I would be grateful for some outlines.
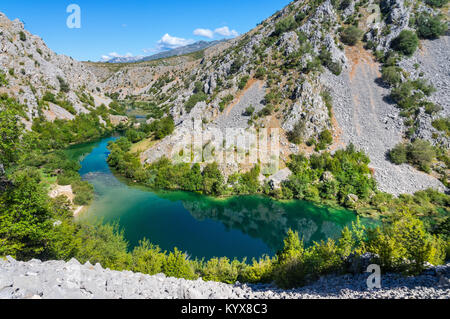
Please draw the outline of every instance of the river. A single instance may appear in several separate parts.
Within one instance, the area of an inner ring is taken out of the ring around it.
[[[124,235],[132,248],[138,244],[141,239],[146,238],[163,249],[169,251],[176,247],[194,258],[228,257],[241,259],[245,257],[249,260],[266,254],[272,256],[281,247],[286,233],[290,228],[297,231],[304,240],[306,247],[317,241],[338,237],[343,227],[348,226],[357,218],[353,212],[319,206],[303,201],[279,202],[263,196],[242,196],[225,199],[218,199],[186,192],[156,192],[141,186],[131,185],[125,180],[112,173],[106,161],[109,152],[107,148],[108,142],[115,139],[111,137],[100,141],[71,147],[66,151],[69,157],[80,161],[82,167],[79,172],[83,179],[92,183],[95,189],[95,199],[87,212],[80,217],[93,222],[100,219],[107,223],[117,222],[124,231]]]

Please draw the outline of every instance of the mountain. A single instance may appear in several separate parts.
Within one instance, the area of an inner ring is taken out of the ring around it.
[[[103,104],[107,105],[112,101],[104,95],[101,85],[94,74],[82,63],[77,61],[70,57],[56,54],[48,48],[41,38],[26,31],[22,22],[18,20],[10,21],[4,14],[0,12],[0,75],[5,80],[0,87],[0,93],[6,93],[26,106],[27,119],[23,119],[27,128],[31,129],[31,120],[42,113],[48,120],[61,119],[73,119],[76,114],[88,113],[90,108]]]
[[[227,40],[217,40],[215,41],[199,41],[189,45],[162,52],[149,56],[145,57],[141,56],[131,57],[121,57],[113,58],[104,62],[111,63],[135,63],[139,62],[150,61],[183,55],[200,51],[225,41]]]
[[[448,180],[448,169],[445,159],[450,146],[449,129],[450,104],[448,75],[450,71],[447,6],[440,8],[433,2],[393,0],[371,1],[360,2],[353,0],[295,0],[247,33],[229,41],[203,42],[143,59],[138,63],[81,63],[55,53],[48,49],[40,38],[25,31],[20,21],[9,21],[4,15],[0,16],[1,40],[0,67],[8,84],[0,89],[27,104],[29,120],[44,111],[50,121],[56,118],[69,119],[94,107],[111,102],[105,95],[114,96],[118,102],[131,103],[150,117],[162,114],[173,117],[176,127],[173,134],[153,144],[140,155],[142,163],[151,163],[166,155],[174,159],[182,152],[176,148],[189,133],[202,129],[204,133],[236,131],[236,139],[243,132],[269,130],[269,135],[279,134],[280,158],[263,153],[259,159],[263,175],[273,175],[280,168],[280,181],[290,175],[285,166],[293,154],[313,155],[326,151],[333,153],[351,144],[367,154],[379,189],[392,194],[411,193],[430,187],[446,191],[441,181]],[[441,155],[429,166],[422,167],[428,174],[418,170],[418,163],[394,165],[387,154],[400,143],[424,139],[433,144]],[[252,167],[251,163],[225,162],[219,156],[244,156],[257,152],[258,143],[250,143],[250,149],[229,147],[220,139],[206,137],[191,149],[212,149],[210,160],[218,161],[221,172],[227,177],[238,171],[249,171]],[[67,103],[54,103],[45,98],[47,91]]]
[[[450,143],[446,132],[436,128],[435,121],[448,117],[450,113],[448,72],[449,58],[448,34],[442,34],[438,40],[421,39],[420,47],[411,57],[393,49],[403,34],[414,34],[425,27],[417,24],[423,16],[438,17],[442,10],[417,1],[383,0],[378,8],[375,2],[309,0],[293,2],[244,35],[206,50],[196,60],[184,58],[163,60],[155,63],[129,65],[113,70],[100,65],[90,65],[91,70],[102,77],[105,90],[122,98],[126,97],[158,105],[174,118],[177,128],[173,135],[157,143],[141,155],[141,161],[149,163],[174,152],[176,146],[188,131],[194,131],[192,119],[202,123],[203,131],[231,128],[274,128],[280,131],[281,167],[289,160],[289,154],[305,153],[309,155],[316,153],[312,145],[327,144],[332,136],[332,143],[325,146],[331,152],[352,144],[368,154],[375,177],[381,190],[397,195],[431,187],[445,190],[444,186],[433,176],[422,173],[408,165],[393,165],[385,155],[399,143],[407,139],[425,139],[447,151]],[[390,65],[395,65],[389,70],[407,84],[398,89],[411,90],[414,86],[420,91],[406,99],[417,99],[407,112],[396,104],[391,93],[395,88],[382,80],[382,71]],[[219,167],[226,176],[240,170],[248,170],[249,166],[227,163]],[[425,95],[418,87],[426,88],[432,82],[436,87]],[[263,169],[269,169],[273,164],[269,161],[263,164]],[[245,115],[249,106],[254,113],[252,117]],[[202,147],[212,144],[212,140],[205,140]],[[223,150],[220,145],[214,145],[216,150]]]

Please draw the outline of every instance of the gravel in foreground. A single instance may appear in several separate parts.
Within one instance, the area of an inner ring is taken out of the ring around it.
[[[337,276],[325,276],[313,284],[305,287],[293,290],[282,290],[270,285],[248,285],[242,284],[230,285],[213,282],[206,282],[202,280],[190,281],[182,279],[169,278],[162,274],[152,276],[126,271],[121,272],[104,269],[98,264],[94,266],[89,263],[82,265],[74,259],[68,262],[60,261],[54,261],[42,262],[38,260],[33,260],[29,262],[19,262],[8,256],[6,260],[0,260],[0,299],[140,299],[331,299],[375,299],[379,298],[388,299],[450,299],[450,263],[444,266],[432,267],[419,276],[413,277],[406,277],[396,274],[387,274],[382,276],[381,281],[382,288],[369,290],[366,283],[369,274]]]

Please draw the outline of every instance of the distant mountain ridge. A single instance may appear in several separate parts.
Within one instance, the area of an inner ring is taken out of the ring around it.
[[[128,57],[117,57],[106,61],[106,63],[134,63],[139,62],[150,61],[172,57],[197,52],[216,45],[223,42],[228,40],[216,40],[214,41],[199,41],[189,45],[162,52],[150,56],[142,57],[144,56]]]

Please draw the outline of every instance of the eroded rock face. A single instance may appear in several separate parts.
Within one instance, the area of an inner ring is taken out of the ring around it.
[[[84,93],[101,98],[105,104],[109,104],[110,100],[103,96],[102,86],[97,80],[96,76],[92,73],[81,63],[67,56],[56,54],[48,48],[41,38],[28,32],[24,27],[23,23],[18,20],[10,21],[4,14],[0,12],[0,71],[6,74],[9,84],[1,90],[14,97],[22,104],[28,107],[27,114],[30,119],[37,116],[38,103],[47,91],[57,95],[61,90],[65,91],[64,98],[72,103],[75,110],[79,113],[88,113],[87,105],[81,101],[77,94]],[[55,110],[53,105],[53,114],[49,115],[49,119],[68,119],[72,117],[62,110]],[[94,105],[99,106],[101,102]]]

